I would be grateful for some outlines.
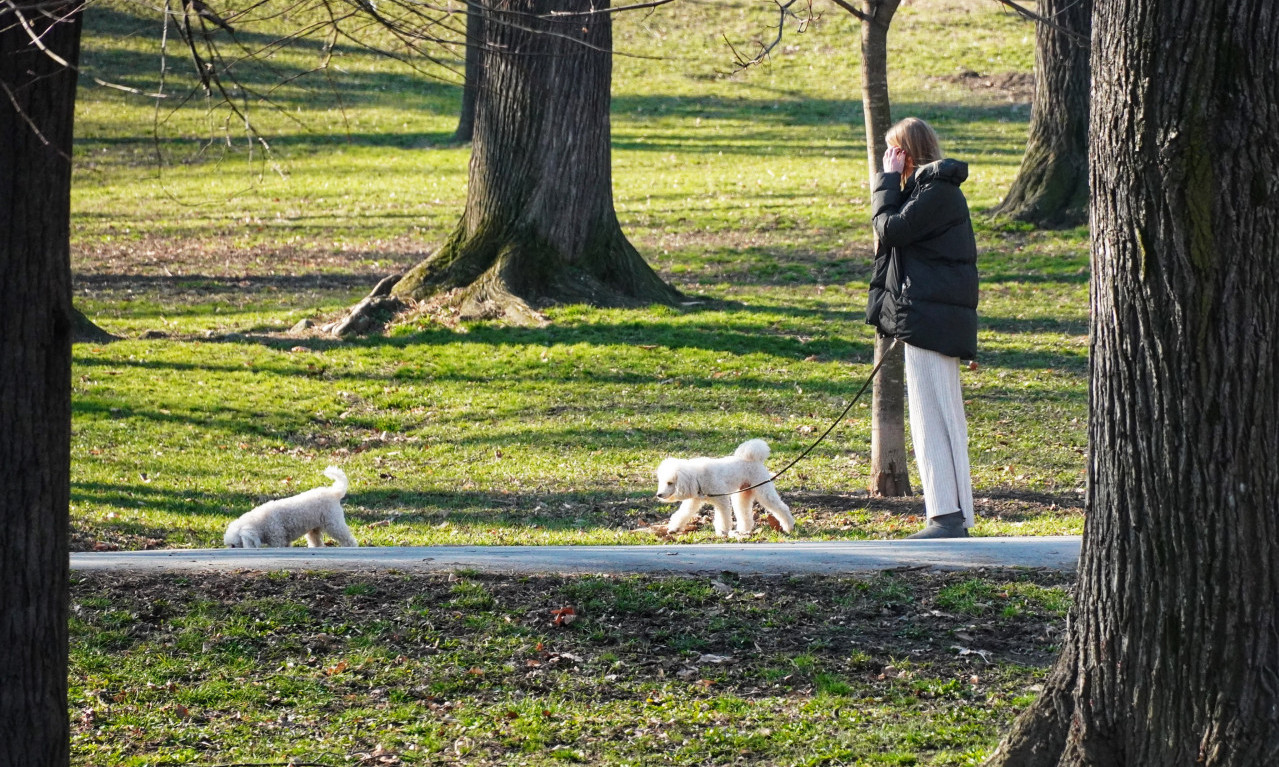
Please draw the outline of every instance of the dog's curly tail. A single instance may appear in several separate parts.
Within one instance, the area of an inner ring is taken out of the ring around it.
[[[330,489],[335,493],[338,498],[344,497],[348,488],[348,480],[346,475],[342,469],[336,466],[329,466],[323,471],[324,475],[335,481]]]
[[[734,456],[739,460],[763,463],[770,455],[770,448],[764,440],[756,438],[747,441],[741,444],[735,451]]]

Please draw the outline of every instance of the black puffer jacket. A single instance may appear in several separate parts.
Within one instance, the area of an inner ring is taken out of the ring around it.
[[[903,190],[900,186],[900,173],[881,173],[876,176],[872,203],[873,225],[880,242],[874,263],[866,323],[877,326],[884,335],[896,337],[906,343],[954,357],[972,359],[976,357],[978,286],[975,241],[966,200],[959,187],[967,177],[967,163],[947,158],[919,168]]]

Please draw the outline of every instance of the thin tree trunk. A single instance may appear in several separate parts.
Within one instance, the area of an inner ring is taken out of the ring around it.
[[[891,339],[878,338],[875,347],[875,362],[888,355],[873,384],[872,395],[872,435],[869,492],[881,496],[905,496],[911,494],[905,438],[904,393],[904,350],[901,345],[891,346]],[[885,136],[892,123],[887,70],[887,36],[892,19],[899,5],[899,0],[867,0],[863,10],[867,17],[861,24],[861,51],[864,117],[869,175],[872,183],[876,174],[882,170],[882,158],[886,148]]]
[[[891,338],[876,338],[875,357],[876,365],[885,355],[889,355],[872,384],[871,468],[868,489],[871,495],[893,497],[909,496],[912,492],[909,475],[905,442],[904,410],[905,388],[904,347],[900,344],[893,348]]]
[[[1005,199],[994,212],[1041,226],[1071,226],[1086,222],[1088,213],[1088,133],[1090,77],[1089,46],[1042,22],[1036,29],[1036,76],[1027,147],[1017,176]],[[1039,14],[1088,40],[1091,30],[1092,0],[1039,0]]]
[[[1093,260],[1088,512],[1077,591],[1066,642],[1042,697],[1020,719],[989,765],[1135,765],[1239,767],[1279,764],[1279,460],[1279,269],[1279,134],[1274,129],[1279,93],[1279,11],[1271,0],[1119,0],[1096,7],[1091,148]]]
[[[0,169],[0,488],[0,700],[0,764],[46,767],[69,764],[69,736],[67,705],[68,531],[70,456],[70,353],[72,322],[69,240],[70,159],[76,75],[51,58],[54,54],[73,64],[77,60],[81,18],[76,4],[37,7],[26,0],[18,0],[16,7],[0,9]],[[38,36],[47,53],[33,45],[31,35]],[[31,27],[29,33],[19,21],[19,13]]]
[[[393,289],[396,295],[420,299],[445,291],[455,291],[452,298],[468,316],[502,316],[515,321],[535,321],[538,306],[560,302],[621,306],[676,301],[681,295],[658,277],[623,235],[613,207],[610,144],[611,16],[606,13],[583,13],[604,8],[586,0],[502,0],[484,9],[482,65],[466,207],[456,231],[439,251],[410,271]]]
[[[457,142],[470,143],[473,138],[477,95],[480,88],[480,78],[482,77],[481,50],[483,43],[483,14],[478,2],[471,0],[467,2],[466,22],[464,83],[459,121],[454,138]]]

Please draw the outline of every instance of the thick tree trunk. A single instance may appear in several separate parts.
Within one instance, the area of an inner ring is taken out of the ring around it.
[[[84,343],[105,344],[121,340],[121,338],[101,328],[80,311],[72,308],[72,320],[73,324],[72,339],[74,343]]]
[[[537,307],[560,302],[620,306],[676,301],[681,295],[657,276],[623,235],[613,207],[610,156],[611,21],[608,13],[589,13],[608,7],[588,0],[501,0],[484,8],[482,63],[466,208],[456,231],[439,251],[410,271],[394,289],[396,295],[420,299],[448,290],[467,316],[503,316],[514,321],[535,321]]]
[[[872,386],[872,435],[869,492],[879,496],[905,496],[911,493],[905,440],[904,391],[904,349],[899,345],[893,347],[891,339],[879,338],[875,346],[875,362],[888,355]],[[882,170],[882,158],[886,148],[885,136],[892,123],[887,70],[887,37],[892,19],[899,5],[899,0],[867,0],[864,6],[865,19],[861,22],[861,50],[864,116],[869,174],[872,184],[876,174]]]
[[[464,85],[459,120],[454,137],[456,141],[466,143],[473,140],[477,96],[482,75],[481,57],[483,41],[483,16],[479,3],[470,0],[467,4],[466,19]]]
[[[1279,134],[1275,129],[1279,96],[1279,10],[1271,0],[1118,0],[1096,6],[1091,151],[1093,266],[1088,514],[1078,587],[1067,639],[1041,699],[1021,717],[990,765],[1195,765],[1253,767],[1279,763],[1279,401]]]
[[[1089,46],[1042,22],[1036,30],[1036,78],[1027,146],[1018,174],[1005,199],[994,212],[1041,226],[1074,226],[1086,221],[1088,214],[1088,131],[1090,72]],[[1092,0],[1039,0],[1039,14],[1088,40],[1091,30]]]
[[[70,353],[72,322],[69,238],[70,158],[76,75],[51,58],[53,54],[74,65],[79,47],[80,15],[75,4],[37,6],[25,0],[17,0],[16,7],[0,9],[0,152],[0,488],[0,689],[0,765],[56,766],[69,764],[67,697],[68,537],[70,426]],[[48,54],[32,44],[31,35],[37,35]],[[30,25],[30,34],[20,22],[19,15]]]

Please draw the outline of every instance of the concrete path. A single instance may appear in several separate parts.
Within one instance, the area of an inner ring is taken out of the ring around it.
[[[173,550],[71,553],[71,569],[144,572],[217,570],[224,571],[329,570],[434,572],[467,569],[495,573],[698,573],[732,571],[744,574],[853,573],[908,567],[923,567],[952,570],[986,567],[1018,567],[1075,570],[1082,540],[1077,536],[988,538],[933,541],[890,540],[837,542],[687,544],[632,546],[469,546],[401,547]]]

